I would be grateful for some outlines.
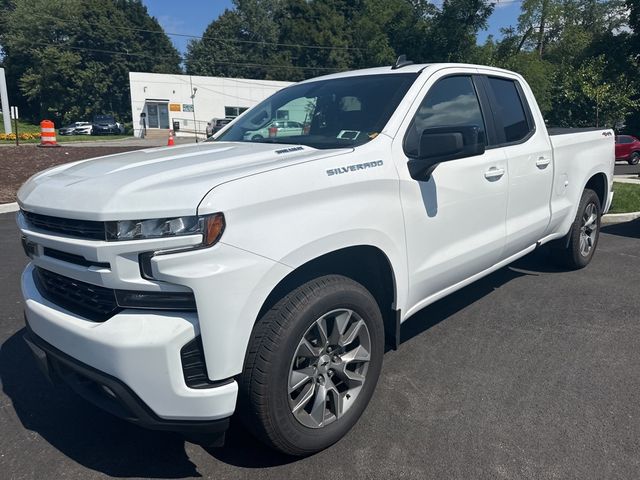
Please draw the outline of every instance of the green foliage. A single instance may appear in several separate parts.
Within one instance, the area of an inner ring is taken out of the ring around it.
[[[446,0],[440,8],[425,0],[234,0],[235,10],[227,11],[207,27],[202,39],[192,41],[189,45],[185,63],[188,73],[197,74],[275,79],[298,80],[336,71],[389,64],[403,53],[416,62],[449,61],[464,61],[474,52],[478,28],[484,27],[493,7],[488,0]],[[235,65],[237,59],[253,65]]]
[[[129,71],[143,71],[175,73],[180,71],[180,57],[156,20],[148,15],[146,8],[139,0],[68,0],[62,1],[40,0],[9,0],[11,8],[3,10],[0,38],[11,96],[20,107],[23,116],[37,120],[47,117],[59,123],[74,120],[86,120],[98,113],[114,113],[121,121],[130,118]]]
[[[606,67],[606,60],[604,55],[584,61],[578,68],[571,67],[558,71],[556,75],[552,94],[553,100],[552,110],[549,120],[553,125],[582,127],[593,126],[604,126],[612,128],[620,128],[629,114],[640,106],[639,102],[635,99],[637,92],[631,81],[624,76],[619,76],[612,80],[607,80]]]

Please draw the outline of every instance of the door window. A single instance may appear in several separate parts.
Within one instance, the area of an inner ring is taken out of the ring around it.
[[[515,81],[507,79],[492,77],[488,77],[488,84],[493,94],[493,103],[494,113],[497,121],[502,123],[502,127],[504,131],[504,142],[507,143],[517,142],[524,139],[533,130],[527,119],[527,115]]]
[[[159,122],[160,128],[164,129],[168,129],[169,127],[169,119],[168,104],[158,104],[158,110]]]
[[[158,105],[154,103],[153,104],[149,103],[151,104],[147,104],[147,119],[149,128],[159,128],[158,109]]]
[[[406,135],[404,147],[407,156],[417,156],[421,136],[424,129],[434,127],[474,126],[479,128],[479,139],[485,139],[485,126],[479,102],[473,82],[469,75],[447,77],[438,81],[428,92],[415,115]]]

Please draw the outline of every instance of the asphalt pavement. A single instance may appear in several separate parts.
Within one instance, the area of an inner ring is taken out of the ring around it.
[[[616,162],[614,170],[614,175],[625,175],[640,174],[640,164],[636,165],[630,165],[625,162]]]
[[[0,215],[0,257],[2,261],[0,304],[0,476],[4,479],[88,479],[114,477],[261,479],[417,478],[422,479],[640,479],[640,295],[640,221],[605,227],[593,263],[584,270],[569,273],[550,266],[541,252],[531,255],[426,308],[404,324],[400,350],[388,352],[375,396],[359,423],[342,441],[317,455],[302,459],[288,458],[270,451],[254,440],[237,424],[232,425],[225,448],[206,450],[170,433],[147,431],[114,418],[82,400],[63,386],[51,387],[37,369],[23,338],[22,304],[18,281],[25,261],[11,214]]]

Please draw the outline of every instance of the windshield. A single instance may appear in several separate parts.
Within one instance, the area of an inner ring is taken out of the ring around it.
[[[214,141],[262,142],[305,145],[322,149],[357,146],[367,142],[378,135],[419,73],[390,74],[347,77],[297,84],[279,91],[253,108]]]

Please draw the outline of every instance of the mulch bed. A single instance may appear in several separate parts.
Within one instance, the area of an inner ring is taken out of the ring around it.
[[[56,165],[94,157],[140,149],[145,147],[121,147],[101,146],[79,147],[41,148],[34,145],[24,145],[22,146],[0,146],[0,204],[5,203],[15,202],[17,190],[32,175],[42,170]]]

